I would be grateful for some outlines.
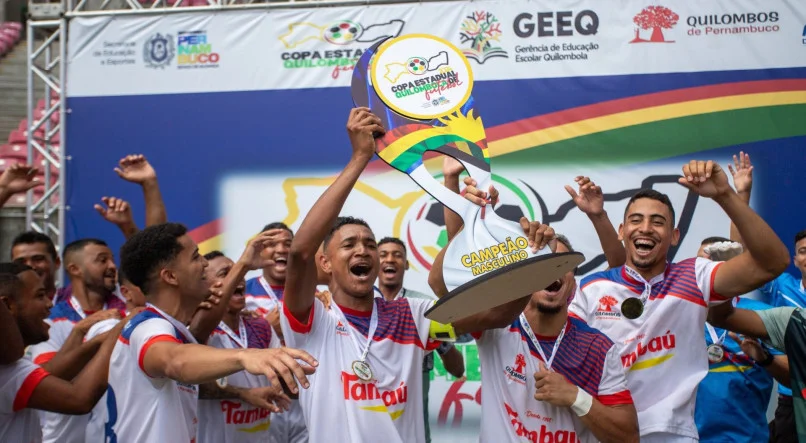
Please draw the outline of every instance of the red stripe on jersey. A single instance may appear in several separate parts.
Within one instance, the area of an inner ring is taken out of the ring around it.
[[[120,335],[117,340],[126,345],[129,345],[129,340],[125,337],[122,335]]]
[[[622,405],[629,404],[633,404],[633,400],[629,390],[625,390],[614,394],[596,396],[597,400],[601,403],[606,406]]]
[[[13,403],[13,411],[16,412],[25,408],[26,408],[35,388],[39,385],[44,378],[50,375],[47,371],[40,367],[31,372],[26,378],[18,390]]]
[[[32,362],[38,365],[41,365],[48,362],[49,361],[56,355],[56,352],[46,352],[37,356]]]
[[[717,299],[718,300],[726,300],[730,297],[721,296],[723,295],[717,293],[714,288],[715,278],[718,270],[724,262],[722,262],[717,264],[711,272],[710,279],[709,278],[710,294],[711,300]]]
[[[584,284],[580,289],[583,290],[592,284],[598,282],[603,281],[611,283],[617,284],[639,295],[643,293],[642,291],[630,286],[617,281],[612,280],[605,278],[597,278]]]
[[[676,297],[704,307],[708,307],[702,298],[698,297],[694,297],[689,294],[681,293],[668,293],[664,296]],[[657,297],[660,298],[665,298],[663,297]]]
[[[283,312],[287,319],[291,328],[295,333],[302,334],[309,334],[312,326],[312,322],[314,315],[315,303],[311,305],[310,312],[307,322],[305,323],[300,322],[287,308],[287,304],[283,303]]]
[[[142,372],[149,377],[151,377],[147,372],[144,367],[144,359],[147,352],[150,347],[157,342],[161,342],[165,341],[172,342],[178,344],[182,344],[182,342],[173,335],[161,334],[163,335],[158,335],[151,338],[142,346],[138,359],[138,364]]]
[[[585,323],[587,323],[585,320],[574,313],[570,311],[568,311],[568,316],[571,317],[572,317]]]

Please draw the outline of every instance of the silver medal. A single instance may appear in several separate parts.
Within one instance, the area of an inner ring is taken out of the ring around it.
[[[364,361],[357,360],[352,363],[352,370],[355,375],[361,380],[365,382],[371,381],[373,376],[370,366]]]
[[[717,344],[710,344],[707,348],[708,359],[710,363],[718,363],[723,361],[725,352],[723,347]]]

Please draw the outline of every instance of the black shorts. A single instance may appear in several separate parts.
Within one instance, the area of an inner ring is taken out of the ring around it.
[[[797,433],[792,398],[788,396],[779,395],[778,399],[778,403],[773,421],[769,424],[770,434],[769,443],[797,443]]]

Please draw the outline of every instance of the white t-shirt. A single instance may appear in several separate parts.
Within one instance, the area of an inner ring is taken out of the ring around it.
[[[31,346],[30,350],[34,363],[41,365],[50,360],[63,346],[73,329],[74,324],[85,318],[90,312],[84,312],[76,298],[72,296],[57,303],[52,309],[49,318],[45,321],[50,324],[48,341]],[[41,411],[42,430],[44,443],[83,443],[89,415],[70,415]],[[110,295],[103,309],[125,309],[125,302],[114,295]]]
[[[424,312],[434,304],[430,301],[414,299],[387,301],[376,297],[374,309],[378,311],[378,322],[367,361],[373,374],[372,382],[362,382],[352,371],[352,363],[360,358],[360,352],[353,339],[357,340],[362,350],[366,344],[371,314],[343,308],[344,318],[337,309],[326,310],[319,300],[315,299],[308,322],[302,324],[284,308],[281,317],[284,338],[287,346],[305,350],[320,361],[316,373],[310,376],[311,388],[300,390],[300,399],[311,442],[360,442],[406,443],[423,442],[425,437],[423,414],[422,385],[422,362],[425,352],[435,349],[440,343],[428,339],[430,321],[424,317]]]
[[[268,410],[261,409],[237,399],[199,399],[198,406],[199,426],[198,443],[281,443],[282,441],[271,437],[270,431],[273,424]],[[272,333],[270,325],[263,318],[240,318],[239,323],[243,326],[232,332],[222,321],[206,343],[210,346],[222,349],[242,349],[246,348],[259,349],[276,348],[281,346],[276,334]],[[227,377],[227,385],[245,388],[253,388],[270,386],[265,376],[258,376],[242,371]],[[241,331],[247,336],[242,337]]]
[[[150,345],[162,341],[169,341],[182,344],[197,343],[186,327],[154,306],[149,304],[145,310],[134,317],[125,325],[111,357],[106,403],[107,407],[107,421],[104,426],[106,442],[111,438],[119,442],[163,442],[190,443],[195,441],[197,422],[196,412],[198,387],[178,382],[168,378],[154,378],[146,374],[143,365],[143,359]]]
[[[596,442],[594,435],[570,409],[535,400],[535,375],[542,359],[518,319],[508,328],[488,330],[476,336],[482,372],[482,387],[481,442],[568,442]],[[552,362],[551,370],[562,375],[606,406],[633,403],[627,386],[617,346],[601,332],[576,319],[569,319],[565,332]],[[557,337],[536,336],[545,354],[550,360]]]
[[[568,311],[605,334],[620,346],[622,364],[626,371],[627,383],[637,409],[641,436],[657,433],[668,433],[691,438],[699,438],[693,416],[697,386],[707,373],[708,363],[703,329],[706,321],[708,307],[728,300],[713,291],[712,287],[715,274],[721,263],[699,258],[692,258],[667,266],[666,271],[650,281],[651,291],[641,316],[636,319],[628,319],[621,313],[621,304],[626,298],[643,296],[646,286],[637,272],[624,266],[593,274],[583,279]]]
[[[85,441],[87,443],[93,442],[106,443],[105,438],[105,425],[108,421],[108,415],[107,394],[105,393],[94,407],[90,414],[86,428]],[[112,329],[121,321],[117,319],[106,319],[95,324],[91,327],[85,337],[86,342]]]
[[[34,390],[44,378],[48,376],[48,372],[26,358],[22,358],[13,363],[6,365],[0,365],[0,442],[38,443],[42,441],[42,433],[38,411],[33,409],[27,409],[28,402]]]

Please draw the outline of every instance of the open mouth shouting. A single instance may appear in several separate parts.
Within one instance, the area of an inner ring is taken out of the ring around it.
[[[557,279],[559,280],[555,280],[552,284],[545,288],[547,295],[557,295],[562,288],[563,286],[563,282],[561,279]]]
[[[286,270],[288,258],[286,255],[279,255],[281,256],[276,256],[274,259],[274,267],[276,271],[285,272]]]
[[[656,248],[658,244],[655,240],[647,238],[638,238],[632,241],[636,252],[638,256],[643,257],[647,257],[651,255]]]
[[[369,261],[357,261],[350,265],[349,270],[351,274],[361,282],[370,281],[373,279],[371,277],[372,265]]]

